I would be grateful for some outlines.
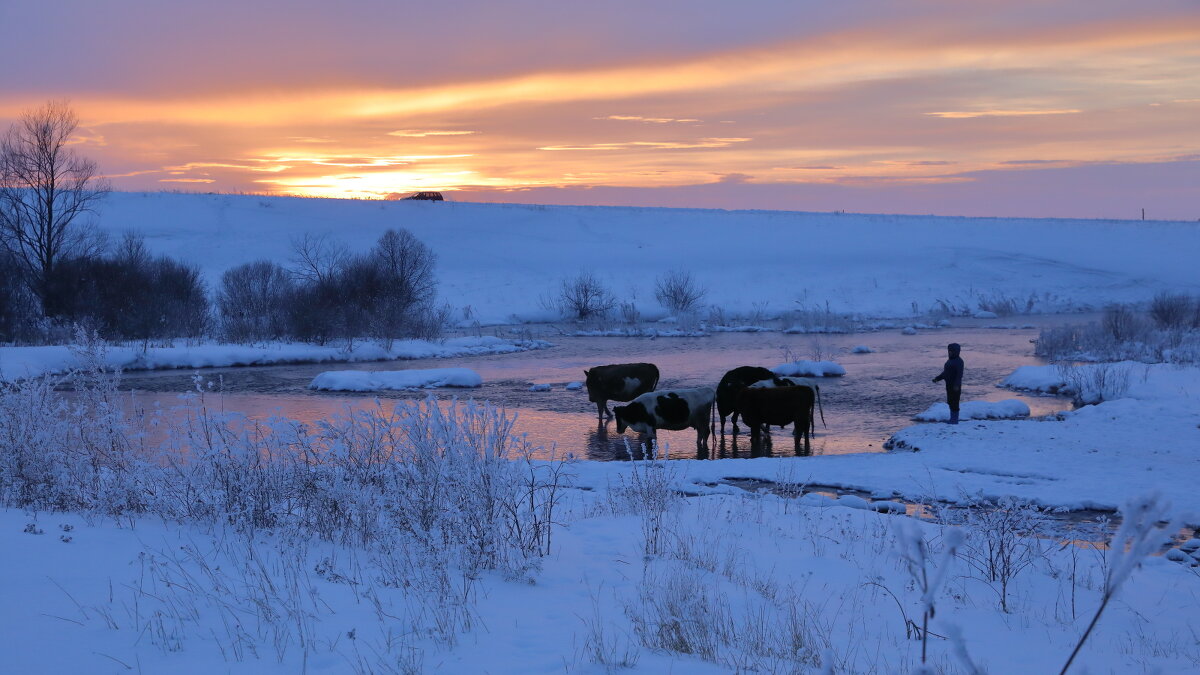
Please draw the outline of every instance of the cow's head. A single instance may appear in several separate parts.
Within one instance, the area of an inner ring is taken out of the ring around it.
[[[653,425],[653,418],[647,410],[644,404],[636,400],[624,406],[614,406],[613,411],[616,420],[618,433],[623,433],[626,429],[639,422]]]
[[[613,412],[618,433],[624,433],[628,425],[626,418],[627,410],[630,406],[613,406]]]
[[[585,383],[588,394],[589,401],[593,402],[597,402],[597,395],[601,393],[601,382],[598,374],[593,375],[593,369],[585,369]]]

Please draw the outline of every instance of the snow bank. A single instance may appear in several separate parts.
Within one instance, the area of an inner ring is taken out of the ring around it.
[[[857,345],[852,348],[851,352],[855,354],[865,354],[872,353],[875,351],[868,346],[864,345]]]
[[[846,374],[845,368],[836,362],[830,361],[819,361],[800,360],[787,363],[780,364],[770,369],[778,376],[816,377],[840,377]]]
[[[344,347],[280,342],[253,346],[221,344],[211,342],[164,347],[152,347],[144,351],[137,347],[107,346],[103,358],[106,367],[134,370],[274,365],[296,363],[355,362],[457,357],[518,352],[551,347],[551,343],[539,340],[510,340],[492,336],[453,338],[438,342],[419,340],[397,340],[389,350],[373,343],[362,343],[349,350]],[[68,346],[41,346],[37,347],[0,347],[0,381],[8,381],[50,373],[58,373],[82,366],[78,356]]]
[[[1014,398],[997,402],[981,401],[972,401],[960,404],[960,420],[1005,419],[1016,419],[1025,418],[1030,415],[1030,408],[1023,402]],[[940,402],[932,405],[925,411],[916,415],[911,419],[924,422],[944,422],[950,420],[950,412],[948,404]]]
[[[457,387],[470,388],[482,386],[482,379],[479,374],[469,368],[444,368],[440,369],[419,369],[395,371],[329,371],[318,374],[309,385],[309,389],[332,391],[362,391],[401,390],[419,388],[446,387]]]
[[[1065,384],[1058,368],[1051,365],[1049,366],[1020,366],[1004,379],[1000,385],[1015,390],[1055,394],[1059,393]]]

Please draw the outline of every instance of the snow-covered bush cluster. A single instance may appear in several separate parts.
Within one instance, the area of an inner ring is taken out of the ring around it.
[[[1100,321],[1087,324],[1045,328],[1040,333],[1035,351],[1038,355],[1051,360],[1115,361],[1128,360],[1156,363],[1168,362],[1190,364],[1200,362],[1200,299],[1185,295],[1163,293],[1154,298],[1147,311],[1142,312],[1128,305],[1113,305],[1106,309]]]

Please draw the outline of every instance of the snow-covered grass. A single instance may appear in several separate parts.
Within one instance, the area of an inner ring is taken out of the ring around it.
[[[1198,293],[1192,252],[1200,249],[1200,233],[1193,223],[939,217],[671,209],[445,203],[432,206],[413,203],[224,195],[113,193],[105,202],[97,224],[116,235],[130,228],[144,233],[150,250],[199,265],[212,288],[226,269],[260,258],[287,261],[294,237],[327,234],[353,251],[366,251],[388,228],[406,228],[438,255],[439,302],[470,310],[482,324],[558,320],[559,313],[545,309],[539,300],[585,268],[624,302],[635,297],[652,301],[656,279],[668,270],[685,270],[707,291],[703,302],[726,309],[725,325],[758,324],[753,315],[783,317],[789,309],[813,307],[836,314],[904,318],[945,307],[954,308],[1049,312],[1102,307],[1112,302],[1146,302],[1159,291]]]
[[[968,401],[960,405],[960,420],[981,420],[1020,419],[1030,416],[1030,407],[1022,401],[1014,399],[1000,401]],[[914,416],[914,420],[924,422],[947,422],[950,418],[950,412],[948,404],[941,402],[933,404],[926,410]]]
[[[416,369],[396,371],[328,371],[317,374],[309,385],[309,389],[333,391],[357,391],[361,392],[445,387],[474,388],[482,385],[482,377],[476,372],[467,368],[441,368],[437,369]]]
[[[139,347],[107,346],[104,367],[132,370],[270,365],[296,363],[355,362],[459,357],[477,355],[510,353],[551,347],[550,343],[539,340],[513,340],[490,336],[451,338],[436,342],[421,340],[396,340],[388,350],[375,343],[363,341],[352,347],[295,343],[270,343],[259,345],[238,345],[214,343],[191,344],[182,343],[169,347],[151,347],[144,350]],[[84,345],[65,346],[0,347],[0,381],[34,377],[49,373],[61,373],[81,366],[79,351]]]
[[[1155,370],[1125,398],[1071,413],[1061,422],[995,422],[914,428],[900,434],[922,452],[867,456],[619,463],[530,461],[508,418],[484,406],[401,402],[307,426],[284,418],[251,424],[209,412],[199,394],[183,409],[126,417],[116,407],[120,396],[103,372],[88,370],[70,399],[35,379],[0,389],[0,497],[10,508],[0,513],[0,575],[10,593],[0,619],[6,667],[18,672],[319,672],[666,672],[971,672],[971,663],[990,672],[1055,672],[1090,630],[1073,666],[1090,672],[1187,671],[1200,667],[1194,599],[1200,591],[1200,577],[1182,563],[1143,557],[1167,533],[1154,522],[1196,508],[1195,486],[1156,477],[1195,475],[1196,441],[1196,370]],[[1175,499],[1175,508],[1129,519],[1131,550],[1072,544],[1081,534],[1051,527],[1048,505],[1099,506],[1158,481]],[[843,508],[853,500],[782,496],[837,481],[875,483],[876,495],[906,495],[959,517],[938,522],[909,521],[900,509]],[[753,494],[721,482],[728,477],[757,475],[774,480],[781,494]],[[1147,429],[1119,434],[1135,416]],[[1127,453],[1122,444],[1136,433],[1144,437]]]

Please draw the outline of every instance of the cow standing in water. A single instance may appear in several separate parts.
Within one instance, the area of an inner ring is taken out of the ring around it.
[[[654,390],[659,380],[659,369],[652,363],[630,363],[598,366],[585,371],[588,399],[596,404],[600,423],[612,415],[607,406],[609,400],[625,402],[630,401],[641,395]]]
[[[732,416],[732,425],[733,433],[737,435],[739,410],[737,406],[737,397],[741,390],[753,383],[774,378],[775,374],[767,368],[751,366],[741,366],[728,371],[721,379],[716,390],[716,408],[721,423],[720,432],[724,436],[725,421],[727,417]]]
[[[651,443],[655,442],[657,429],[676,430],[694,428],[697,432],[697,448],[706,448],[710,432],[711,417],[715,394],[711,387],[652,392],[640,395],[626,406],[614,406],[618,434],[628,428],[645,435]]]
[[[763,431],[769,436],[769,426],[793,424],[796,454],[811,455],[810,437],[815,430],[814,410],[816,398],[815,390],[808,386],[781,386],[777,387],[747,387],[738,395],[738,406],[744,422],[750,427],[752,448],[763,441]],[[801,454],[801,440],[805,449]]]

